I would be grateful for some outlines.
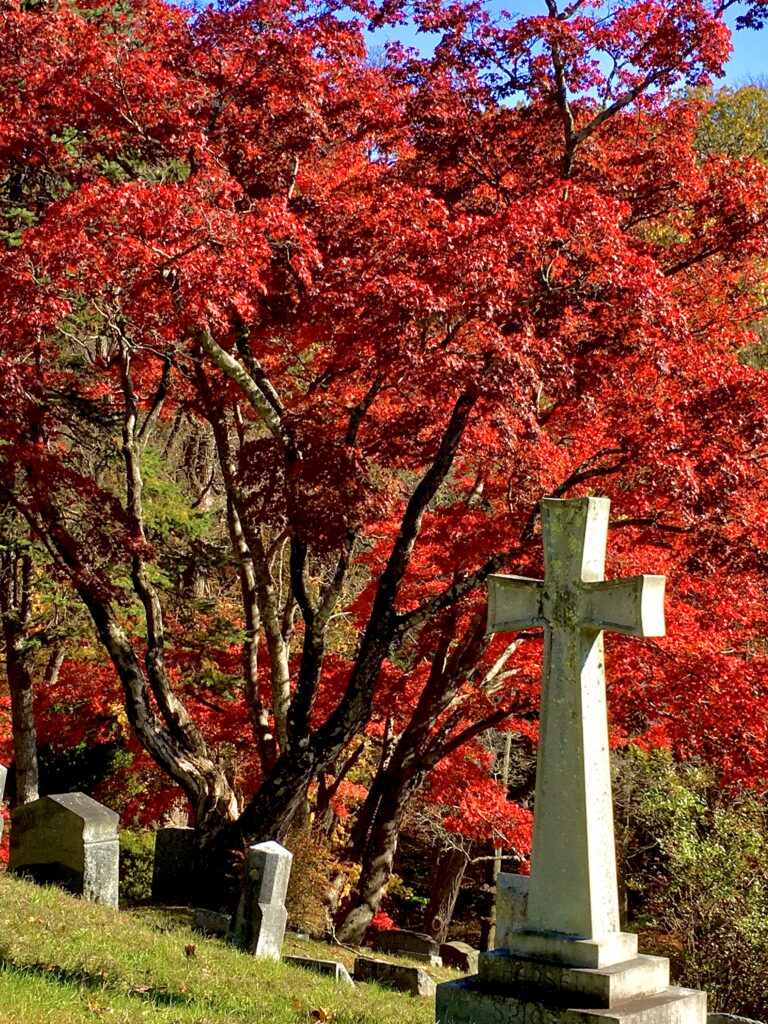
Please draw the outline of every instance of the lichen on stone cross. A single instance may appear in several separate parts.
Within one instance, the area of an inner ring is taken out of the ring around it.
[[[571,500],[544,499],[540,504],[545,573],[543,581],[514,576],[489,577],[488,632],[514,631],[540,626],[545,632],[531,874],[525,929],[510,940],[511,950],[584,966],[600,967],[634,956],[637,938],[620,933],[616,872],[602,635],[604,630],[636,636],[664,635],[664,576],[645,576],[606,581],[603,576],[610,503],[608,499],[587,498]]]

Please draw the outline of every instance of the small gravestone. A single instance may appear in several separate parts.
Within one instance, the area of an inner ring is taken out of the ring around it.
[[[29,877],[41,884],[57,884],[91,902],[103,903],[118,908],[119,850],[117,831],[119,815],[81,792],[46,796],[36,801],[16,807],[12,813],[9,871]]]
[[[420,996],[434,996],[436,989],[436,984],[422,968],[398,965],[379,960],[357,957],[354,963],[354,980],[365,982],[375,982],[383,986]]]
[[[4,795],[7,776],[7,768],[0,764],[0,804],[1,806],[4,799]],[[1,812],[0,814],[0,840],[2,838],[4,827],[4,819]]]
[[[331,977],[338,983],[355,985],[343,963],[337,961],[317,959],[299,956],[283,956],[283,960],[287,965],[298,967]]]
[[[193,929],[207,936],[215,936],[224,937],[228,934],[231,920],[230,915],[213,910],[202,908],[194,908],[192,924]]]
[[[506,948],[514,933],[525,927],[530,876],[503,872],[499,872],[496,879],[496,933],[495,942],[496,948]]]
[[[471,974],[478,973],[479,951],[468,944],[460,941],[451,941],[440,944],[439,951],[442,962],[445,967],[453,968]]]
[[[387,929],[377,932],[374,942],[374,947],[377,951],[406,956],[440,967],[442,962],[439,955],[439,945],[435,939],[424,933],[398,929]]]
[[[184,826],[171,826],[158,829],[156,833],[152,883],[152,899],[156,902],[174,905],[188,906],[196,901],[197,853],[197,838],[195,829]]]
[[[287,920],[285,901],[291,869],[292,854],[278,843],[271,841],[252,846],[247,850],[246,872],[242,892],[234,919],[231,939],[235,944],[257,956],[275,959],[280,958]]]

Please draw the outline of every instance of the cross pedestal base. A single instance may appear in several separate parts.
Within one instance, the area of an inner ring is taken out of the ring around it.
[[[640,955],[605,968],[585,968],[551,963],[518,956],[508,950],[498,950],[480,955],[479,974],[437,987],[436,1024],[706,1024],[706,993],[669,986],[669,961],[665,958]]]
[[[602,968],[628,961],[637,956],[637,935],[629,933],[615,932],[592,939],[582,939],[575,937],[567,937],[557,933],[538,932],[533,930],[519,930],[508,934],[508,951],[522,957],[534,958],[547,962],[582,968]]]

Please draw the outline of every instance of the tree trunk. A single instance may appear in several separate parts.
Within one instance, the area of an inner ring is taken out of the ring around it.
[[[15,799],[17,804],[26,804],[39,798],[38,785],[39,781],[35,722],[33,704],[33,679],[25,660],[20,637],[14,635],[13,629],[9,627],[9,617],[5,618],[6,667],[11,699],[11,713],[15,760]]]
[[[20,555],[12,548],[5,552],[2,562],[2,579],[0,583],[0,610],[2,614],[6,661],[6,670],[11,699],[11,719],[15,760],[15,798],[18,805],[38,799],[38,764],[33,699],[33,678],[29,665],[29,654],[26,645],[30,623],[32,592],[32,559],[29,553]]]
[[[342,919],[336,926],[336,937],[340,942],[360,944],[386,892],[391,877],[403,814],[410,798],[419,784],[413,775],[406,775],[394,780],[379,802],[370,830],[368,841],[362,859],[362,870],[357,886],[344,910]]]
[[[423,930],[441,944],[447,940],[448,931],[461,885],[469,859],[467,853],[462,849],[452,846],[445,846],[439,857],[431,885],[430,900],[425,912]]]

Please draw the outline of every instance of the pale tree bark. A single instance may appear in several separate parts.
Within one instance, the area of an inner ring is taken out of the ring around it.
[[[122,683],[128,720],[145,749],[183,790],[194,810],[197,826],[203,835],[216,836],[235,821],[239,810],[236,795],[223,765],[212,755],[188,710],[175,692],[165,669],[165,641],[162,604],[145,565],[146,541],[142,505],[141,455],[159,414],[172,367],[169,361],[148,412],[141,417],[132,375],[130,345],[120,337],[119,352],[124,401],[122,449],[126,478],[126,506],[136,550],[131,562],[131,580],[144,612],[145,630],[143,662],[119,618],[110,595],[89,565],[88,556],[68,526],[67,518],[51,492],[38,495],[34,507],[19,507],[33,529],[41,538],[57,569],[71,578],[74,587],[91,616],[99,636]]]

